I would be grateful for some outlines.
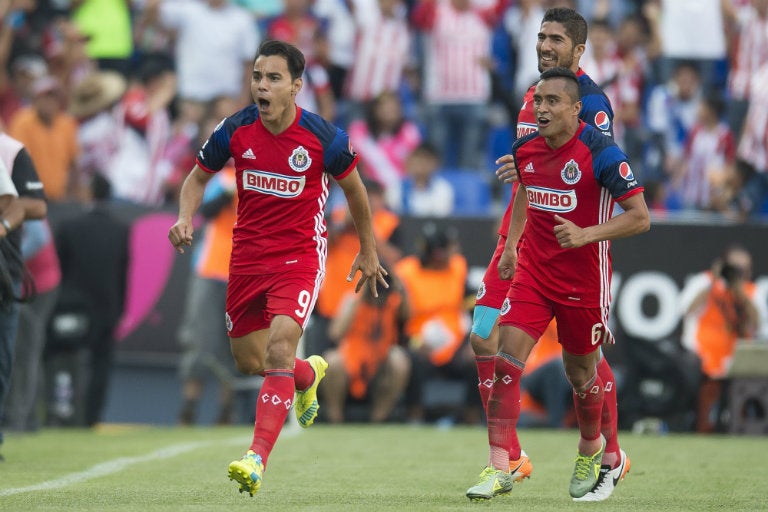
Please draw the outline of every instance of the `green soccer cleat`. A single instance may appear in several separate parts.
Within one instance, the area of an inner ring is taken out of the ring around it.
[[[477,484],[467,490],[466,495],[471,501],[488,500],[496,496],[504,495],[512,491],[513,479],[510,473],[490,467],[486,467],[480,474]]]
[[[262,481],[264,470],[264,466],[261,456],[250,450],[239,460],[234,461],[229,464],[228,473],[229,479],[237,481],[240,485],[239,492],[248,492],[252,498],[260,488]]]
[[[600,448],[593,456],[586,456],[581,454],[577,454],[574,470],[571,480],[569,490],[570,495],[574,498],[581,498],[593,489],[597,483],[600,473],[601,463],[606,444],[605,439],[601,437],[602,443]]]
[[[317,388],[321,380],[324,378],[328,364],[320,355],[312,355],[307,360],[313,369],[315,374],[315,378],[307,390],[303,391],[296,391],[295,404],[294,404],[296,416],[299,424],[302,428],[307,428],[313,424],[317,416],[320,407],[317,398]]]

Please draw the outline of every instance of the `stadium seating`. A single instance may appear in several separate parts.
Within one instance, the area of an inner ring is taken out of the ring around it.
[[[443,169],[439,171],[439,175],[445,178],[452,185],[455,194],[453,215],[468,217],[489,216],[492,212],[492,190],[488,179],[483,171],[464,169]]]

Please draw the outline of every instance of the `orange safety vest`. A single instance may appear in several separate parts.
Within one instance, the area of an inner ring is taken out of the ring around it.
[[[695,322],[694,338],[696,354],[700,357],[703,373],[712,378],[723,378],[727,374],[735,347],[739,337],[732,325],[735,320],[735,311],[731,293],[721,279],[715,279],[702,310]],[[745,285],[745,291],[750,300],[754,298],[756,287],[754,283],[748,281]]]
[[[391,291],[382,305],[373,304],[366,300],[360,299],[350,325],[339,346],[339,351],[349,378],[349,393],[359,400],[366,396],[368,385],[376,374],[380,366],[387,358],[390,348],[399,342],[398,315],[402,300],[401,294],[396,291]]]
[[[200,277],[212,279],[227,280],[229,273],[229,266],[231,254],[233,228],[237,218],[237,195],[233,202],[222,209],[217,216],[210,220],[206,225],[196,266],[196,271]],[[219,176],[225,186],[235,184],[235,167],[227,166],[219,172]]]
[[[430,361],[438,367],[447,364],[464,341],[468,328],[468,323],[464,305],[465,284],[467,276],[467,262],[463,255],[454,254],[446,269],[427,269],[422,267],[419,257],[414,255],[405,257],[396,264],[395,270],[406,288],[411,309],[411,317],[405,327],[406,334],[413,340],[421,341],[430,336],[427,331],[436,327],[444,332],[445,339],[430,352]]]

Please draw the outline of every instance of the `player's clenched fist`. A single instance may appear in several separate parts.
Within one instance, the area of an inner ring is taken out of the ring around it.
[[[183,246],[191,246],[193,238],[193,228],[191,223],[183,221],[177,221],[171,228],[168,236],[171,243],[179,253],[183,254],[184,250]]]

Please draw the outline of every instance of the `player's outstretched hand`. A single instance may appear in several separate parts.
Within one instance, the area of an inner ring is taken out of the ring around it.
[[[495,172],[498,180],[504,183],[513,183],[518,181],[518,178],[516,166],[513,156],[508,154],[497,159],[495,163],[500,166]]]
[[[191,246],[193,238],[193,227],[190,222],[181,221],[177,221],[171,228],[169,231],[168,237],[171,243],[180,254],[184,254],[184,246]]]
[[[350,272],[347,277],[347,281],[351,282],[359,270],[361,272],[361,276],[357,282],[355,288],[356,293],[360,291],[364,285],[368,285],[371,293],[374,297],[378,297],[378,291],[377,284],[381,284],[385,288],[389,287],[385,279],[388,273],[380,263],[376,255],[368,256],[358,253],[353,262]]]
[[[584,233],[584,230],[572,222],[556,214],[554,217],[557,223],[554,227],[554,233],[559,244],[563,248],[577,248],[586,245],[588,242]]]

